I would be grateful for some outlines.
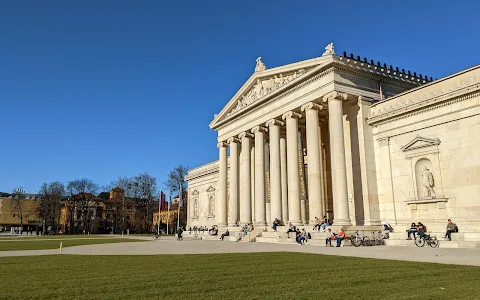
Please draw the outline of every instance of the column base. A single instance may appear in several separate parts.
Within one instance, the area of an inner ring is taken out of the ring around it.
[[[259,221],[261,222],[257,222],[253,225],[256,227],[266,227],[267,225],[268,224],[264,221]]]
[[[299,220],[289,220],[287,224],[286,225],[287,227],[289,222],[290,223],[295,226],[304,226],[304,225],[303,221]]]
[[[352,226],[352,224],[351,220],[347,219],[334,219],[333,221],[333,225],[336,226]]]

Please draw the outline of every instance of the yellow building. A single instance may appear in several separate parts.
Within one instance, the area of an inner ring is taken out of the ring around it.
[[[38,214],[38,210],[40,203],[40,195],[28,194],[23,195],[23,199],[19,199],[10,194],[2,193],[0,196],[0,232],[10,232],[12,227],[22,227],[22,231],[33,231],[42,226],[42,221]]]

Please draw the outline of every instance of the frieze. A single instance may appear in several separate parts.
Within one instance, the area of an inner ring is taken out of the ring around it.
[[[305,69],[301,69],[285,76],[283,74],[279,74],[264,80],[257,79],[256,83],[249,92],[241,96],[241,99],[237,100],[237,104],[231,112],[226,115],[229,116],[243,109],[249,105],[253,103],[294,80],[305,74]]]

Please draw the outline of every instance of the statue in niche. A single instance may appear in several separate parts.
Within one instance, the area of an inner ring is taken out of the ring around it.
[[[422,174],[422,184],[425,190],[425,198],[433,198],[435,197],[435,193],[433,188],[434,186],[434,179],[433,175],[427,167],[425,166],[423,171]]]
[[[209,216],[213,216],[214,214],[214,200],[213,196],[209,196]]]
[[[266,68],[265,64],[261,61],[262,57],[258,57],[256,60],[256,63],[255,72],[258,72],[266,70]]]

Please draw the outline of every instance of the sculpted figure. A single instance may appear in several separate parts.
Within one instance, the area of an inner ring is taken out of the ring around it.
[[[262,57],[258,57],[256,60],[256,63],[255,72],[258,72],[266,70],[266,68],[265,64],[261,61]]]
[[[257,83],[254,87],[254,93],[256,97],[256,99],[258,99],[262,97],[263,95],[263,87],[261,82],[260,79],[257,79]]]
[[[325,48],[325,52],[321,55],[323,56],[324,55],[330,55],[335,53],[334,51],[334,47],[333,43],[329,43]]]
[[[422,184],[425,190],[425,197],[435,197],[435,193],[433,188],[434,186],[434,179],[433,175],[427,167],[425,165],[424,170],[422,173]]]

